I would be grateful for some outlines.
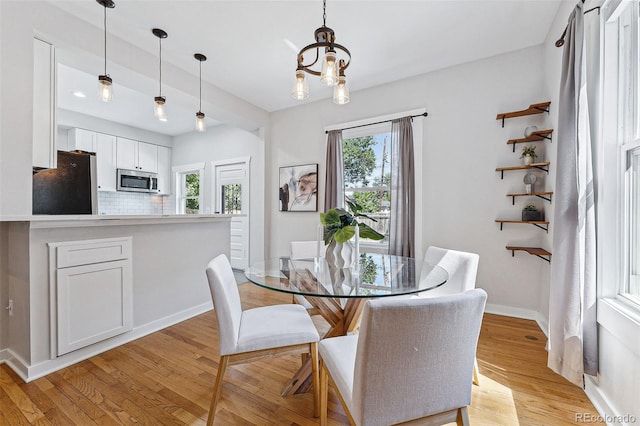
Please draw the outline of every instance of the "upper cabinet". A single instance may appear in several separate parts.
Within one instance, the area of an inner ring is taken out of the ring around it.
[[[71,151],[77,150],[95,153],[97,149],[96,144],[96,140],[97,134],[96,132],[78,128],[73,128],[68,130],[68,150]]]
[[[56,103],[55,95],[56,79],[55,50],[53,45],[34,38],[33,97],[33,135],[32,166],[39,168],[55,168],[57,159],[56,144],[56,121],[55,117]]]
[[[167,195],[171,194],[171,149],[167,147],[161,146],[157,146],[158,174],[158,187],[160,195]]]
[[[122,169],[135,170],[158,173],[158,146],[125,138],[117,137],[117,168]]]
[[[114,136],[87,130],[78,128],[73,128],[68,130],[68,151],[78,150],[96,153],[97,173],[97,182],[99,191],[116,191],[117,178],[116,171],[116,137]]]

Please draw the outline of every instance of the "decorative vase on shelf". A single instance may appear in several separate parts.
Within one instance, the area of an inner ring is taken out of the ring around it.
[[[533,157],[529,155],[525,155],[524,157],[523,155],[523,161],[524,165],[529,165],[533,163]]]

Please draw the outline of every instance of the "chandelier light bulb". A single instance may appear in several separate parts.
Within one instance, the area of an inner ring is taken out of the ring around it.
[[[296,77],[291,94],[294,99],[299,100],[303,100],[309,98],[309,88],[307,80],[305,78],[305,74],[303,70],[296,70]]]
[[[99,91],[99,95],[100,99],[104,102],[108,102],[112,100],[113,95],[113,91],[112,80],[109,76],[105,75],[100,75],[98,78],[100,85]]]
[[[324,84],[328,86],[335,86],[338,82],[338,77],[337,56],[335,51],[328,50],[324,57],[320,81]]]
[[[200,111],[199,110],[196,114],[196,130],[200,132],[204,132],[206,129],[205,123],[204,122],[205,114]]]
[[[338,82],[334,87],[333,100],[334,104],[343,105],[349,102],[350,98],[349,89],[345,76],[340,76]]]
[[[165,112],[165,107],[164,107],[166,99],[163,97],[156,97],[154,98],[155,102],[154,115],[161,121],[167,121],[166,110]]]

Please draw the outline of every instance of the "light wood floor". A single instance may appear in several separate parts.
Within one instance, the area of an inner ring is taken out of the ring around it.
[[[129,424],[161,425],[204,424],[206,417],[217,366],[217,330],[213,312],[209,312],[26,384],[5,365],[0,367],[0,425],[52,424],[56,425]],[[487,314],[483,322],[478,351],[480,386],[473,386],[473,398],[469,412],[472,424],[479,426],[502,425],[575,425],[575,413],[597,413],[582,391],[546,368],[545,337],[534,322]],[[281,397],[280,392],[297,369],[299,358],[291,356],[230,367],[227,371],[216,419],[216,425],[315,425],[319,421],[313,417],[312,399],[310,394]],[[244,308],[290,302],[290,296],[243,284],[240,288]],[[330,425],[346,425],[347,420],[336,397],[330,393]]]

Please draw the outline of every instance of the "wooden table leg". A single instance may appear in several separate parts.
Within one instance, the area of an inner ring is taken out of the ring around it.
[[[343,308],[340,299],[315,297],[306,297],[310,304],[316,308],[322,317],[330,324],[330,329],[322,338],[342,336],[357,329],[359,325],[364,305],[366,298],[357,298],[341,299],[346,301]],[[312,386],[312,376],[311,359],[307,358],[286,387],[282,393],[282,396],[286,396],[310,391]]]

